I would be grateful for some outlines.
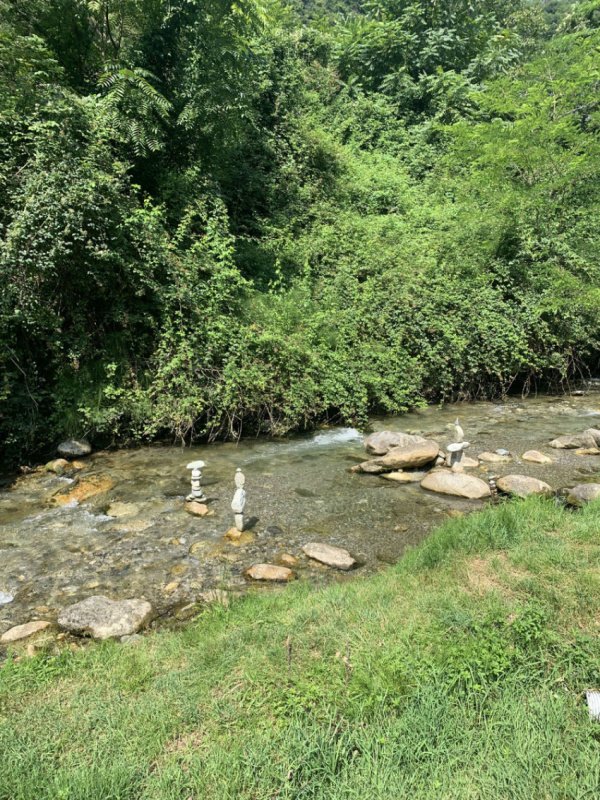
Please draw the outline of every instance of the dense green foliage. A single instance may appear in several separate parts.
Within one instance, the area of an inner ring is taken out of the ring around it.
[[[54,655],[51,635],[34,658],[8,658],[0,667],[0,800],[205,800],[330,800],[412,798],[419,800],[572,800],[597,797],[600,780],[599,724],[589,719],[584,692],[600,682],[600,570],[600,505],[596,503],[575,514],[547,500],[532,498],[450,521],[397,566],[367,580],[356,579],[315,592],[300,582],[281,591],[251,593],[228,608],[213,608],[179,631],[154,632],[132,646],[96,642]]]
[[[524,0],[390,0],[296,3],[279,0],[0,0],[0,440],[9,461],[49,448],[63,433],[88,433],[99,441],[232,436],[248,431],[282,432],[311,425],[326,416],[358,421],[373,409],[398,412],[426,400],[490,395],[537,381],[562,380],[597,368],[600,336],[600,146],[600,2],[538,4]]]

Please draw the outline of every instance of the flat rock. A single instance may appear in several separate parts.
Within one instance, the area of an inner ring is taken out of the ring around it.
[[[0,591],[0,606],[5,605],[11,603],[14,599],[14,595],[11,594],[3,591]]]
[[[58,617],[58,623],[60,627],[72,633],[83,635],[89,635],[96,639],[117,638],[135,633],[149,621],[152,615],[152,606],[147,601],[139,599],[131,599],[115,601],[103,596],[93,596],[81,601],[62,610]]]
[[[488,463],[507,463],[512,460],[510,455],[499,454],[495,452],[490,452],[486,451],[479,454],[479,460]]]
[[[385,456],[361,463],[351,469],[355,472],[363,472],[377,474],[385,472],[421,467],[431,463],[437,458],[440,449],[438,443],[430,440],[419,442],[400,447],[392,447]]]
[[[207,505],[203,503],[196,501],[185,502],[185,511],[190,514],[194,516],[203,517],[209,515],[209,509]]]
[[[409,471],[401,471],[401,470],[382,474],[380,477],[400,483],[406,483],[419,482],[424,478],[427,473],[423,471],[417,471],[413,470]]]
[[[357,563],[347,550],[323,543],[312,542],[314,543],[309,543],[302,547],[303,552],[310,558],[332,567],[343,570],[349,570]]]
[[[121,517],[132,516],[138,514],[140,510],[139,504],[118,501],[111,504],[108,508],[106,513],[110,516],[119,518]]]
[[[60,456],[65,457],[77,458],[89,455],[92,451],[92,448],[89,442],[85,439],[71,439],[63,441],[59,444],[57,449]]]
[[[103,493],[110,491],[115,486],[115,482],[110,476],[93,476],[85,479],[82,479],[71,489],[65,492],[58,493],[52,498],[52,502],[56,505],[65,505],[74,501],[79,502],[83,502]]]
[[[291,554],[287,553],[282,553],[278,558],[279,562],[283,565],[287,567],[292,567],[298,565],[299,559]]]
[[[527,476],[514,474],[516,475],[507,475],[497,479],[497,486],[499,490],[507,494],[523,498],[535,494],[548,494],[552,493],[552,488],[545,482],[535,478]]]
[[[479,460],[470,457],[465,455],[464,454],[460,462],[460,463],[463,468],[475,468],[479,467]]]
[[[394,447],[404,447],[426,441],[422,436],[400,432],[388,431],[381,431],[369,435],[364,442],[365,448],[369,454],[377,456],[382,456],[388,453],[388,451]]]
[[[594,447],[589,447],[587,448],[579,448],[575,450],[575,455],[582,456],[593,456],[600,455],[600,448]]]
[[[556,449],[568,449],[591,448],[600,447],[600,429],[589,428],[579,434],[571,434],[560,436],[550,442],[550,446]]]
[[[594,483],[589,483],[585,484],[580,484],[574,487],[568,492],[567,501],[570,505],[579,506],[585,505],[587,503],[600,498],[600,484]]]
[[[15,626],[6,631],[0,638],[0,643],[5,644],[15,642],[31,636],[49,627],[51,623],[47,621],[33,621],[27,623]]]
[[[291,569],[283,566],[279,566],[270,564],[261,563],[255,564],[245,570],[245,575],[253,580],[261,581],[284,582],[290,581],[294,578],[294,574]]]
[[[525,452],[522,456],[522,460],[533,463],[542,464],[549,464],[553,463],[553,459],[537,450],[530,450]]]
[[[452,472],[448,470],[437,470],[428,474],[421,483],[421,487],[434,492],[472,499],[481,499],[491,496],[491,491],[489,485],[481,479],[474,476],[461,473]]]

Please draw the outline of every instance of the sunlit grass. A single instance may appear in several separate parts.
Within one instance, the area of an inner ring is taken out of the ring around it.
[[[600,684],[600,505],[572,513],[541,499],[505,505],[447,523],[397,566],[376,577],[315,591],[296,584],[277,594],[250,596],[228,609],[214,608],[182,631],[151,634],[135,647],[106,643],[56,657],[45,656],[6,662],[0,672],[0,799],[5,800],[142,798],[150,800],[300,798],[424,798],[555,799],[596,797],[600,788],[600,726],[589,721],[583,691]]]

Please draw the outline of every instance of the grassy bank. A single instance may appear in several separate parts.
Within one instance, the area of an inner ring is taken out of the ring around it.
[[[470,798],[511,799],[597,797],[600,790],[600,724],[589,722],[583,691],[600,685],[600,503],[573,514],[544,501],[510,503],[467,518],[451,520],[397,566],[376,577],[315,591],[297,584],[279,592],[246,597],[227,610],[217,606],[181,631],[152,634],[136,645],[97,644],[55,658],[42,655],[4,663],[0,671],[0,799],[5,800],[60,798],[71,800],[147,800],[307,798],[382,798]]]

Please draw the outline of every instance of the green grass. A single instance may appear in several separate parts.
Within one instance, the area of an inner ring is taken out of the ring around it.
[[[0,799],[126,800],[249,800],[322,798],[327,800],[478,799],[597,798],[600,794],[600,724],[588,721],[584,689],[600,686],[600,503],[572,514],[543,499],[508,504],[447,523],[397,566],[376,577],[315,591],[295,584],[278,593],[252,594],[228,609],[214,608],[180,631],[161,631],[128,648],[108,642],[61,654],[7,660],[0,671]]]

